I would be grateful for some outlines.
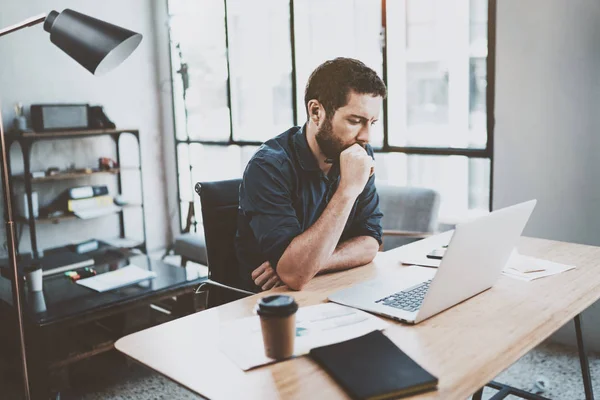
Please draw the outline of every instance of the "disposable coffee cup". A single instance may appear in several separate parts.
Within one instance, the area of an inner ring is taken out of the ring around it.
[[[279,360],[291,357],[294,352],[295,331],[296,313],[298,306],[293,297],[285,295],[272,295],[261,298],[257,303],[256,308],[257,313],[260,317],[265,354],[269,358]]]
[[[33,261],[30,265],[24,268],[25,278],[29,291],[34,292],[41,292],[43,289],[43,281],[42,266],[39,262]]]
[[[34,292],[31,292],[28,297],[28,303],[29,303],[32,310],[37,313],[42,313],[46,311],[47,311],[44,294],[43,291],[38,291]]]

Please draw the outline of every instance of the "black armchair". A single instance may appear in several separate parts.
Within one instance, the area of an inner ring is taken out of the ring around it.
[[[209,274],[207,281],[200,285],[197,291],[208,289],[208,296],[207,307],[216,306],[254,294],[248,291],[239,289],[240,281],[237,259],[235,254],[234,243],[237,226],[240,179],[222,181],[197,183],[195,189],[200,197]]]

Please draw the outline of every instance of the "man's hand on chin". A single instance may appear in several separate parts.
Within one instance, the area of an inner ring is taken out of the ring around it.
[[[273,288],[286,285],[280,280],[279,277],[268,261],[266,261],[253,271],[251,275],[254,282],[256,286],[260,287],[264,291],[269,290]]]

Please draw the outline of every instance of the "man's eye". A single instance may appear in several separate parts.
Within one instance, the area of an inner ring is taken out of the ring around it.
[[[349,120],[351,124],[360,124],[361,121],[359,120]]]

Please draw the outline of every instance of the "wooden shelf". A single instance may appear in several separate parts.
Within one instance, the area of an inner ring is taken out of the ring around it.
[[[54,217],[42,217],[35,219],[36,223],[48,224],[49,223],[55,224],[59,223],[63,221],[74,220],[86,220],[104,217],[105,216],[118,214],[121,211],[116,211],[110,213],[99,215],[95,217],[87,219],[82,219],[73,214],[68,214],[60,216]],[[140,208],[143,206],[140,204],[130,204],[121,207],[123,210],[127,209]],[[16,220],[21,223],[28,223],[29,221],[28,219],[22,216],[18,216]]]
[[[107,129],[105,130],[99,129],[93,130],[84,130],[62,131],[34,132],[12,133],[10,134],[11,138],[24,138],[36,140],[63,138],[86,137],[105,135],[113,135],[130,132],[131,133],[137,133],[138,129]]]
[[[102,174],[116,174],[120,173],[120,168],[115,168],[108,170],[93,170],[90,172],[65,172],[43,177],[37,178],[31,178],[31,182],[34,183],[50,181],[75,179],[82,177],[86,177],[91,175]],[[17,175],[12,178],[21,181],[25,181],[25,175]]]

